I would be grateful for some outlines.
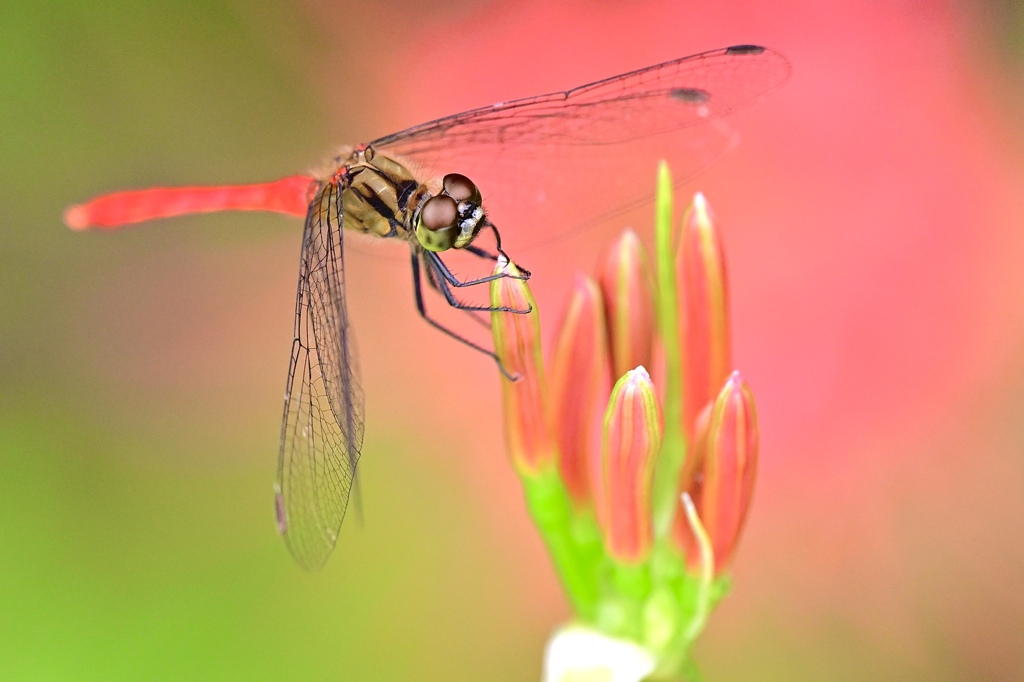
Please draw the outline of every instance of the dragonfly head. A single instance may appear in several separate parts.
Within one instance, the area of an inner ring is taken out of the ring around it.
[[[446,251],[453,248],[462,248],[472,242],[476,235],[486,222],[480,190],[469,178],[460,174],[448,174],[443,179],[443,187],[441,193],[426,200],[419,211],[416,227],[416,235],[418,243],[425,249],[436,252]]]

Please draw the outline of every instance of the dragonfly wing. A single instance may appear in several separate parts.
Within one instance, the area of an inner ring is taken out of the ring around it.
[[[497,226],[516,225],[513,249],[549,240],[551,232],[583,227],[651,198],[657,160],[668,160],[678,184],[696,175],[737,141],[725,120],[729,114],[780,86],[789,77],[789,63],[781,54],[754,46],[736,46],[693,55],[560,92],[495,104],[428,122],[372,142],[377,149],[415,160],[427,174],[462,173],[472,178],[482,190],[489,217]],[[519,235],[525,226],[540,226],[539,239]]]
[[[353,487],[364,434],[364,400],[345,300],[341,187],[327,182],[311,204],[305,224],[296,307],[295,334],[287,383],[277,477],[275,489],[278,527],[298,564],[311,571],[322,566],[334,547]]]

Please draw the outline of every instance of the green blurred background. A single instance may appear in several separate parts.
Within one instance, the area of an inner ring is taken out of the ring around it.
[[[1016,584],[1023,566],[1024,333],[1019,64],[1013,6],[848,3],[842,11],[810,3],[631,3],[19,2],[0,6],[0,472],[0,678],[16,680],[160,679],[537,680],[544,640],[569,612],[528,522],[501,445],[497,375],[490,363],[428,330],[415,316],[404,260],[357,252],[349,260],[350,307],[358,329],[368,405],[361,522],[349,517],[327,569],[311,575],[296,568],[274,529],[271,494],[302,226],[281,216],[220,215],[178,220],[110,234],[70,233],[59,221],[64,206],[104,191],[155,185],[261,181],[315,168],[339,144],[360,141],[463,108],[567,86],[704,49],[742,42],[766,43],[793,59],[792,84],[738,121],[745,143],[700,182],[725,223],[733,278],[736,360],[758,395],[764,432],[762,477],[732,596],[715,617],[697,653],[709,679],[1024,679],[1024,594]],[[572,269],[589,267],[608,227],[557,252],[530,257],[549,330]]]
[[[266,179],[316,166],[336,143],[367,132],[386,93],[376,95],[359,68],[344,76],[353,89],[338,109],[363,129],[334,114],[314,72],[337,69],[358,44],[334,50],[314,14],[284,3],[6,3],[0,13],[3,151],[0,452],[7,509],[0,533],[0,679],[472,679],[492,670],[513,680],[534,674],[545,628],[522,600],[523,589],[478,517],[475,501],[442,433],[463,427],[404,429],[401,416],[422,393],[376,390],[384,353],[370,352],[370,344],[389,335],[387,317],[364,332],[373,455],[363,471],[365,523],[347,523],[329,569],[310,576],[296,568],[274,529],[271,490],[292,321],[301,224],[274,216],[221,216],[108,235],[72,234],[59,223],[63,205],[120,186]],[[374,258],[402,278],[384,303],[370,295],[353,308],[394,307],[405,319],[391,328],[414,339],[418,333],[403,263]],[[486,439],[486,455],[503,463],[499,433]],[[479,362],[479,392],[495,392],[495,380]],[[395,374],[412,387],[420,381],[406,362]]]

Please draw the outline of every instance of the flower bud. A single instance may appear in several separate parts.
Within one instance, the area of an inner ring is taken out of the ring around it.
[[[626,564],[644,560],[652,539],[651,508],[651,488],[656,460],[661,444],[661,416],[655,390],[647,371],[641,366],[626,373],[614,386],[604,421],[602,449],[602,494],[599,501],[607,551],[614,558]]]
[[[680,318],[680,338],[683,344],[683,360],[685,368],[683,390],[684,430],[692,437],[697,416],[713,398],[731,371],[730,330],[728,319],[728,296],[724,254],[720,236],[704,196],[697,192],[682,219],[682,231],[676,256],[676,273],[683,312]]]
[[[513,263],[503,258],[498,261],[494,273],[511,275],[493,280],[491,284],[491,305],[519,311],[526,310],[531,312],[492,312],[492,332],[497,356],[503,367],[514,379],[505,378],[502,382],[506,444],[511,457],[520,473],[536,473],[542,466],[553,461],[555,448],[549,425],[548,395],[541,355],[539,315],[536,303],[526,281],[518,277],[520,272]]]
[[[579,275],[574,285],[568,308],[562,322],[552,359],[551,393],[555,436],[558,446],[560,475],[570,496],[577,505],[589,503],[597,475],[601,414],[610,381],[604,305],[600,290],[592,279]]]
[[[716,398],[703,433],[697,439],[693,454],[702,465],[686,491],[692,497],[703,525],[710,539],[716,574],[726,569],[730,563],[750,506],[756,475],[759,435],[753,394],[738,372],[734,372]],[[687,553],[688,564],[692,570],[699,559],[692,534],[687,525],[677,518],[674,536]]]
[[[642,243],[634,231],[626,229],[621,236],[609,247],[601,261],[598,278],[604,295],[606,318],[608,326],[612,376],[619,377],[632,368],[640,366],[650,367],[652,363],[652,348],[654,336],[654,312],[650,262]]]

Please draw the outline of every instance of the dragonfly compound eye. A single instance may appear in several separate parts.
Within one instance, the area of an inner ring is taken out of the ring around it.
[[[460,234],[458,205],[453,197],[440,195],[432,197],[425,202],[420,211],[416,232],[417,240],[423,248],[436,252],[446,251],[452,248]]]
[[[444,175],[443,181],[443,185],[445,193],[457,202],[471,201],[479,205],[481,197],[479,190],[476,186],[468,177],[455,173]]]

